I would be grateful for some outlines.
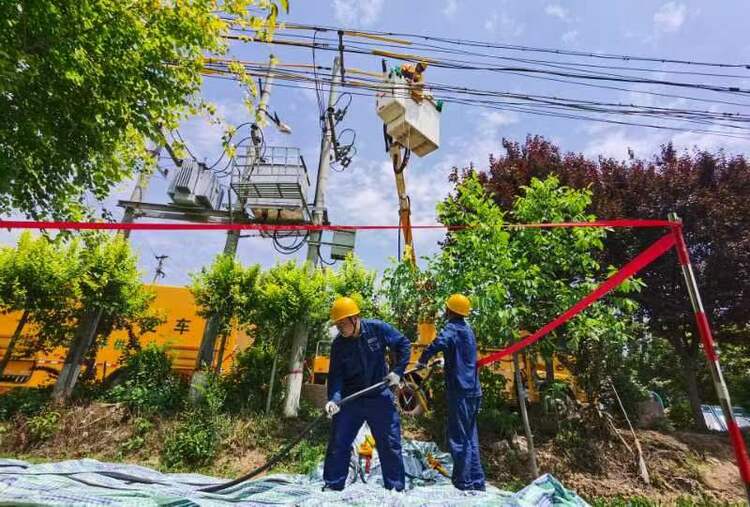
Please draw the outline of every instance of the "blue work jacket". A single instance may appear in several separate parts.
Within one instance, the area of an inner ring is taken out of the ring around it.
[[[338,402],[344,397],[382,381],[388,372],[385,357],[387,348],[397,354],[396,363],[391,370],[402,377],[409,360],[411,344],[403,334],[387,323],[378,320],[362,319],[360,323],[360,336],[346,338],[339,334],[332,342],[328,380],[328,400]],[[382,392],[371,395],[379,396]],[[389,389],[384,391],[390,393]]]
[[[465,396],[482,396],[481,388],[478,377],[477,364],[477,351],[476,340],[472,329],[464,319],[459,317],[449,320],[440,333],[421,355],[419,362],[426,365],[431,357],[439,352],[443,352],[445,361],[445,377],[447,390],[449,394]]]

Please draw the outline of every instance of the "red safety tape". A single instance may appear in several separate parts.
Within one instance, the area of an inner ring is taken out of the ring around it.
[[[668,251],[675,243],[675,236],[670,232],[655,242],[617,272],[602,283],[592,292],[551,322],[527,337],[501,350],[484,357],[478,361],[478,367],[485,366],[517,352],[534,343],[581,312],[616,287]]]
[[[695,315],[698,329],[701,340],[703,344],[704,350],[707,357],[710,361],[715,361],[719,358],[715,348],[715,345],[707,318],[706,314],[703,312],[697,312]]]
[[[34,221],[0,220],[0,228],[17,229],[81,230],[216,230],[220,231],[235,230],[247,230],[276,232],[281,231],[369,230],[394,230],[404,228],[399,225],[331,225],[234,223],[228,224],[135,222],[129,223],[51,221]],[[665,227],[674,228],[680,225],[666,220],[616,219],[587,222],[538,223],[528,224],[503,224],[503,228],[507,229],[592,227],[597,228],[658,228]],[[464,229],[471,226],[447,226],[440,224],[425,224],[423,225],[412,225],[411,229],[435,229],[458,230]]]
[[[737,462],[741,477],[746,486],[750,485],[750,458],[740,429],[735,420],[731,420],[727,421],[727,425],[731,442],[734,449]]]

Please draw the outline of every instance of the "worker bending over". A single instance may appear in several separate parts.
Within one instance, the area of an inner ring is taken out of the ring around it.
[[[405,476],[402,456],[400,418],[395,406],[393,393],[387,388],[355,400],[342,407],[337,406],[339,401],[346,396],[387,379],[389,387],[398,385],[409,360],[411,345],[404,335],[385,322],[360,318],[360,310],[355,301],[345,296],[334,301],[331,311],[331,318],[339,331],[331,346],[330,365],[328,379],[328,402],[324,409],[333,420],[324,465],[324,480],[326,489],[343,490],[348,473],[352,444],[363,422],[367,422],[373,434],[380,461],[385,488],[400,491],[405,488]],[[385,360],[387,348],[397,354],[396,364],[388,372]]]
[[[477,416],[480,406],[482,394],[477,372],[477,347],[473,331],[465,319],[470,313],[470,301],[465,295],[455,294],[447,299],[445,313],[447,323],[435,340],[425,349],[419,360],[420,365],[426,365],[430,358],[439,352],[443,353],[445,360],[445,376],[448,410],[447,436],[453,463],[452,484],[460,490],[485,490],[484,473],[480,462],[477,426]]]

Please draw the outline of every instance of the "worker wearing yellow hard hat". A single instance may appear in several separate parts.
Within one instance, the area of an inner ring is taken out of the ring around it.
[[[445,376],[448,411],[447,423],[448,442],[453,460],[452,482],[456,488],[463,490],[485,490],[484,473],[480,462],[477,426],[477,415],[480,407],[482,394],[477,371],[477,350],[476,341],[472,328],[466,321],[471,311],[471,302],[464,294],[454,294],[446,299],[445,314],[447,322],[439,334],[420,356],[419,363],[425,365],[436,353],[443,352],[445,367]]]
[[[399,385],[410,356],[411,344],[405,336],[391,325],[379,320],[361,318],[359,305],[351,297],[340,297],[332,304],[330,317],[338,332],[331,345],[330,364],[327,387],[328,400],[324,409],[333,420],[324,465],[323,477],[327,489],[340,490],[344,488],[349,469],[351,446],[362,424],[367,422],[374,437],[383,476],[384,488],[399,491],[405,488],[405,475],[402,455],[400,419],[391,390],[387,389],[359,398],[341,407],[337,404],[345,397],[384,380],[391,386]],[[387,350],[395,352],[398,358],[389,373],[385,359]]]

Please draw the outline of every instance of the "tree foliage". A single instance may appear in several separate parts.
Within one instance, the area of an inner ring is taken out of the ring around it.
[[[4,247],[0,252],[0,313],[20,312],[21,316],[0,363],[0,377],[17,348],[22,349],[25,342],[23,338],[24,331],[28,331],[27,324],[41,320],[46,313],[65,306],[75,293],[73,280],[78,269],[76,259],[67,258],[61,245],[49,241],[46,237],[41,236],[34,238],[30,232],[24,232],[20,237],[16,247]]]
[[[591,190],[592,212],[603,219],[630,217],[639,218],[665,219],[670,212],[675,212],[683,219],[683,229],[705,306],[719,343],[731,343],[746,347],[750,344],[750,328],[747,317],[750,313],[750,237],[746,232],[750,226],[750,167],[744,157],[698,150],[678,152],[672,145],[665,145],[652,159],[644,160],[632,156],[625,162],[603,157],[593,160],[576,153],[564,153],[556,146],[541,137],[528,137],[523,145],[507,140],[503,141],[504,155],[493,158],[489,171],[478,176],[484,187],[502,209],[510,209],[517,194],[534,178],[543,178],[553,173],[564,184],[575,188]],[[632,297],[639,302],[643,317],[648,319],[650,332],[668,341],[679,358],[682,368],[676,369],[673,362],[657,367],[663,378],[671,376],[674,384],[680,384],[690,397],[696,424],[703,425],[700,409],[700,395],[715,400],[712,390],[703,391],[697,382],[696,369],[701,362],[699,340],[683,279],[674,254],[667,254],[640,275],[646,286]],[[644,249],[663,232],[656,230],[617,230],[607,236],[604,249],[597,256],[601,262],[619,266]],[[458,182],[467,176],[456,173],[453,180]]]
[[[312,324],[325,322],[327,318],[327,305],[329,298],[327,291],[327,277],[324,271],[317,269],[310,270],[306,264],[298,264],[294,261],[288,261],[274,266],[261,274],[257,284],[257,292],[258,304],[246,309],[242,314],[243,322],[256,327],[258,340],[280,340],[280,347],[286,350],[289,345],[294,327],[302,320],[306,320]]]
[[[162,317],[154,313],[150,307],[155,295],[143,286],[137,266],[137,259],[122,236],[95,232],[72,237],[61,237],[53,241],[43,235],[35,238],[28,234],[22,235],[16,248],[7,248],[0,252],[0,296],[5,311],[28,311],[30,325],[24,336],[21,352],[27,354],[69,345],[81,320],[88,309],[101,309],[102,313],[95,344],[89,351],[88,358],[92,365],[100,341],[117,329],[125,329],[137,335],[152,329],[162,321]]]
[[[592,199],[589,192],[562,186],[556,178],[532,179],[529,185],[521,188],[510,209],[504,212],[485,190],[479,176],[468,172],[451,195],[437,207],[440,222],[452,228],[437,255],[428,260],[428,268],[417,276],[429,279],[433,286],[430,291],[433,313],[453,291],[470,295],[474,309],[470,318],[481,347],[500,347],[518,339],[520,331],[539,329],[587,294],[610,273],[598,263],[597,256],[603,246],[604,231],[591,228],[541,230],[509,227],[509,223],[592,221],[595,217],[587,211]],[[624,295],[641,287],[639,281],[629,281],[618,289],[617,293],[598,303],[531,349],[533,354],[540,350],[550,360],[553,353],[579,360],[594,348],[601,355],[587,359],[587,366],[600,361],[597,373],[583,379],[592,398],[598,396],[604,379],[611,373],[608,368],[622,358],[624,344],[632,335],[635,303]],[[412,289],[405,291],[396,282],[408,272],[398,266],[385,277],[389,296],[396,295],[396,302],[410,308],[418,305],[424,294]]]
[[[203,111],[214,114],[214,108],[200,100],[199,92],[207,56],[227,53],[227,35],[233,26],[251,30],[245,40],[266,39],[272,35],[280,7],[288,11],[288,0],[207,0],[162,2],[149,0],[67,0],[55,2],[33,2],[17,0],[0,3],[0,117],[0,214],[15,209],[34,217],[81,218],[86,208],[83,198],[87,192],[102,200],[114,185],[151,163],[146,149],[147,139],[164,144],[163,129],[173,129],[185,115]],[[242,80],[247,86],[247,104],[252,108],[256,88],[246,75]],[[245,72],[235,71],[241,79]]]
[[[377,300],[377,290],[375,285],[376,273],[366,269],[361,261],[351,252],[345,259],[338,270],[329,272],[328,287],[332,298],[343,296],[352,297],[359,304],[362,314],[370,318],[379,317],[380,311]]]
[[[218,255],[209,269],[203,268],[199,273],[191,275],[192,281],[191,290],[198,308],[198,314],[202,317],[207,319],[213,315],[218,316],[219,324],[218,335],[228,335],[231,331],[232,326],[242,312],[250,312],[256,303],[255,285],[261,268],[257,265],[243,267],[234,257],[227,255]]]

